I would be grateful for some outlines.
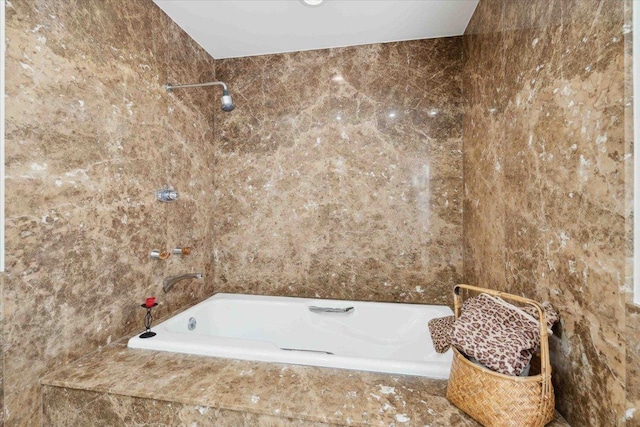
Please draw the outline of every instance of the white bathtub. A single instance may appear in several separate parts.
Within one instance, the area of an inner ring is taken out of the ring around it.
[[[445,306],[310,299],[220,293],[151,328],[158,335],[144,340],[136,336],[129,340],[128,347],[133,348],[176,352],[227,358],[339,368],[422,376],[440,379],[448,378],[452,358],[451,351],[441,355],[435,352],[430,338],[427,323],[430,319],[453,314],[451,309]],[[336,308],[338,312],[324,311]]]

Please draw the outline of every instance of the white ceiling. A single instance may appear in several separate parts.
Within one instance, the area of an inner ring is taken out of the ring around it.
[[[307,6],[299,0],[154,0],[172,19],[216,59],[239,57],[358,45],[462,35],[476,7],[478,0],[325,0],[320,6]]]

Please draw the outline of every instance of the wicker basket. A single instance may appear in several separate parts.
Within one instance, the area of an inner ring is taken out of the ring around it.
[[[526,377],[518,377],[501,374],[475,364],[466,359],[458,350],[452,347],[453,359],[446,395],[453,404],[486,427],[537,427],[544,426],[553,419],[555,400],[551,379],[547,327],[543,311],[540,305],[534,301],[514,295],[466,285],[457,285],[454,289],[454,303],[456,320],[460,315],[462,300],[460,293],[461,289],[477,293],[483,292],[498,297],[532,305],[538,310],[540,318],[540,374]]]

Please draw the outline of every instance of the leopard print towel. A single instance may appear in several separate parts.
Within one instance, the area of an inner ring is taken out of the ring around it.
[[[552,306],[547,300],[541,304],[544,313],[548,328],[550,328],[559,320],[559,316]],[[532,316],[536,319],[539,319],[539,314],[537,309],[530,305],[520,308],[528,314]]]
[[[483,293],[464,302],[460,317],[454,322],[451,332],[451,344],[468,356],[475,359],[488,368],[504,374],[517,376],[523,371],[530,361],[534,350],[539,346],[539,320],[531,316],[521,309],[499,298]]]
[[[436,352],[441,353],[445,353],[450,348],[451,340],[451,332],[452,326],[456,318],[452,315],[443,317],[431,319],[428,323],[432,341]]]

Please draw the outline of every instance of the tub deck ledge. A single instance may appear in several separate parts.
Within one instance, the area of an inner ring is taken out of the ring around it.
[[[88,425],[102,419],[108,425],[189,425],[195,422],[201,425],[234,426],[240,425],[315,426],[339,425],[410,426],[480,426],[476,422],[449,403],[445,397],[446,381],[412,376],[404,376],[337,369],[216,358],[127,348],[124,339],[89,354],[42,378],[43,394],[43,419],[45,425]],[[569,426],[558,414],[551,427]]]

